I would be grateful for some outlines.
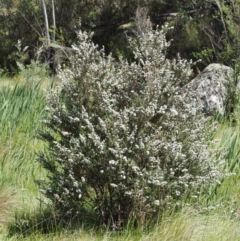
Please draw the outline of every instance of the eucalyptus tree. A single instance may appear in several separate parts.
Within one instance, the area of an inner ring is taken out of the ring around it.
[[[23,46],[29,46],[29,50],[25,57],[25,63],[29,63],[32,58],[34,57],[36,48],[40,43],[39,39],[43,36],[42,31],[43,27],[41,23],[42,14],[41,10],[41,6],[37,4],[35,0],[31,0],[27,1],[21,0],[16,1],[8,0],[4,0],[0,2],[0,68],[2,68],[7,72],[15,72],[17,68],[16,62],[19,58],[17,51],[16,45],[20,39]]]

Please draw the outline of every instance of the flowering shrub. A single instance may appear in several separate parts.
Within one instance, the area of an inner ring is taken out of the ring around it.
[[[117,65],[112,57],[104,55],[104,49],[98,50],[91,40],[92,35],[85,32],[80,31],[78,35],[79,43],[74,46],[75,54],[71,58],[71,68],[61,70],[58,75],[62,80],[62,88],[59,94],[56,89],[48,94],[48,107],[49,115],[44,121],[50,131],[41,134],[42,138],[49,143],[49,154],[41,154],[39,160],[49,172],[48,181],[38,181],[42,192],[53,201],[56,209],[71,214],[76,214],[84,210],[91,210],[103,224],[109,224],[113,227],[120,227],[131,218],[143,221],[148,220],[159,211],[179,198],[190,188],[196,187],[205,181],[209,181],[216,173],[212,166],[209,152],[203,134],[206,121],[201,117],[195,115],[195,110],[189,108],[178,94],[179,88],[187,81],[191,71],[191,64],[179,57],[172,61],[166,59],[166,51],[170,44],[164,37],[168,27],[153,30],[149,21],[138,38],[129,40],[135,57],[135,62],[129,63],[123,57]]]

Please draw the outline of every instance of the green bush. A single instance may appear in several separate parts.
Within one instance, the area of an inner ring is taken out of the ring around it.
[[[212,179],[218,172],[214,168],[203,133],[206,121],[203,117],[195,115],[195,110],[189,108],[178,94],[179,87],[187,81],[191,71],[191,63],[179,58],[169,61],[166,57],[166,52],[170,44],[165,37],[168,26],[153,31],[149,20],[138,29],[138,38],[128,39],[136,60],[131,63],[121,57],[117,64],[111,55],[107,56],[91,40],[92,34],[80,31],[78,35],[79,43],[73,47],[75,55],[71,57],[71,68],[61,70],[58,75],[62,80],[62,88],[60,92],[56,90],[50,92],[47,97],[49,115],[43,120],[49,131],[41,133],[41,137],[50,145],[48,154],[40,153],[38,160],[49,173],[47,181],[38,181],[42,193],[52,201],[54,207],[60,214],[73,215],[90,213],[95,215],[96,220],[113,228],[119,228],[131,219],[138,220],[142,223],[151,219],[164,208],[168,207],[176,203],[187,190],[194,189],[204,182]]]

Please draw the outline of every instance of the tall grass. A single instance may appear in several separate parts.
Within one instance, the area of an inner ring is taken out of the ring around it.
[[[37,141],[35,139],[37,131],[40,127],[41,119],[44,113],[45,102],[45,98],[40,87],[40,82],[31,86],[18,84],[12,89],[6,87],[0,90],[0,127],[1,131],[0,138],[0,156],[1,160],[0,179],[0,187],[2,188],[9,185],[21,188],[29,188],[29,181],[32,180],[32,176],[37,174],[40,170],[38,166],[34,161],[34,152],[41,144]]]
[[[15,192],[5,189],[6,190],[1,190],[0,193],[0,226],[7,221],[9,221],[11,217],[11,215],[9,215],[11,212],[12,207],[16,204],[14,197],[15,193]]]
[[[29,68],[24,75],[22,73],[20,81],[16,79],[10,80],[6,85],[6,79],[3,79],[4,84],[0,84],[0,220],[7,220],[6,216],[13,216],[16,209],[20,209],[26,206],[33,206],[37,204],[38,189],[34,182],[35,179],[44,176],[43,171],[35,160],[36,159],[35,155],[36,151],[44,149],[44,144],[36,139],[37,130],[40,130],[41,120],[44,114],[45,102],[45,95],[42,86],[50,86],[50,79],[48,84],[45,83],[45,80],[39,81],[39,73],[35,73],[33,69]]]
[[[44,234],[40,232],[31,233],[30,235],[24,236],[19,235],[2,237],[3,241],[7,240],[14,241],[26,240],[30,241],[34,240],[47,241],[65,240],[66,241],[139,241],[240,241],[240,235],[239,222],[228,217],[215,213],[208,215],[199,214],[196,210],[189,208],[175,214],[165,217],[163,221],[153,229],[148,231],[128,229],[116,233],[108,231],[100,232],[93,229],[87,229],[81,226],[77,229],[73,230],[58,230],[57,232]]]
[[[230,172],[237,173],[235,174],[240,175],[240,165],[239,161],[240,157],[240,123],[239,123],[235,125],[227,124],[223,128],[223,129],[220,134],[221,134],[221,139],[219,145],[224,148],[225,148],[226,152],[226,156],[227,162],[225,168],[227,170]]]
[[[227,212],[231,216],[239,218],[240,196],[240,123],[238,122],[234,124],[228,123],[224,124],[217,134],[219,139],[219,146],[225,151],[226,155],[226,161],[224,169],[226,175],[221,181],[216,191],[215,195],[213,195],[213,201],[220,203],[225,207],[224,211]]]

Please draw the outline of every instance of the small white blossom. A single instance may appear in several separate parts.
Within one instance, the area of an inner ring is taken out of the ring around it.
[[[84,177],[81,177],[81,181],[84,183],[86,181]]]
[[[61,132],[63,136],[68,136],[72,133],[70,133],[66,131],[63,131]]]
[[[178,114],[177,110],[175,108],[171,108],[170,110],[172,115],[175,116],[179,115]]]
[[[80,122],[80,119],[78,117],[74,117],[73,120],[75,122]]]
[[[73,183],[74,187],[78,187],[79,186],[77,181],[74,181]]]
[[[110,160],[109,163],[109,165],[116,165],[118,163],[114,160]]]

